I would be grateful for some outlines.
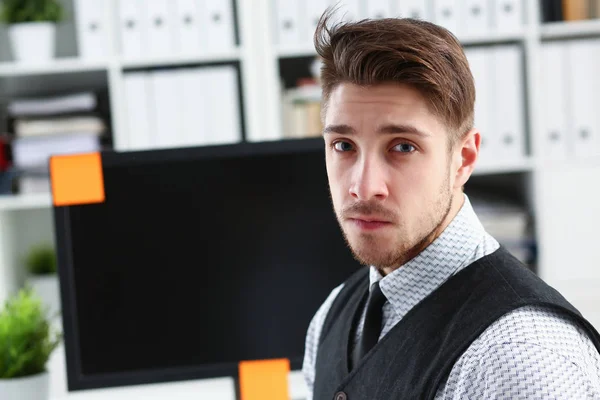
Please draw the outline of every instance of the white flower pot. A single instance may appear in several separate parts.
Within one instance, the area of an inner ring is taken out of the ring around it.
[[[47,308],[50,318],[55,316],[61,311],[60,297],[59,282],[57,273],[50,275],[31,275],[28,281],[29,284],[33,290],[41,299],[43,304]]]
[[[49,400],[49,374],[45,372],[36,375],[25,377],[9,379],[0,379],[0,399],[21,400]]]
[[[13,24],[9,26],[9,34],[12,50],[14,60],[20,62],[34,63],[45,62],[55,57],[55,33],[56,27],[54,23],[48,22],[31,22],[29,23],[23,23]]]

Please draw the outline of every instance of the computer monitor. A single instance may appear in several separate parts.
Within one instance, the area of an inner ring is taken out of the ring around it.
[[[301,367],[305,336],[311,318],[330,292],[359,267],[344,241],[332,209],[326,174],[322,138],[149,151],[101,153],[105,200],[101,203],[54,207],[67,367],[68,389],[73,390],[236,375],[239,361],[288,357],[294,370]]]

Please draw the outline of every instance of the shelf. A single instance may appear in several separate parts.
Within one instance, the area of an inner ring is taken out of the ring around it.
[[[156,58],[137,60],[122,60],[121,64],[124,69],[147,68],[172,66],[176,66],[189,64],[216,63],[236,61],[240,60],[241,51],[237,48],[219,53],[185,56],[175,56],[160,58]]]
[[[50,208],[52,205],[51,197],[49,193],[43,193],[39,194],[15,195],[0,195],[0,211],[14,211],[32,209]]]
[[[490,33],[483,35],[459,35],[458,38],[461,43],[466,46],[472,45],[487,44],[499,44],[515,42],[522,41],[525,39],[525,30],[519,30],[514,32],[504,33]]]
[[[490,33],[483,35],[462,35],[457,37],[463,45],[492,44],[510,43],[513,42],[523,41],[525,37],[525,30],[523,29],[508,33]],[[312,44],[304,44],[306,45],[286,46],[275,46],[275,53],[278,58],[316,57],[317,54]]]
[[[19,77],[35,75],[49,75],[104,71],[108,70],[108,65],[115,61],[103,60],[94,61],[75,58],[57,58],[49,62],[37,64],[29,63],[5,62],[0,63],[0,78]],[[233,50],[220,53],[202,55],[178,56],[137,60],[121,60],[120,65],[126,69],[185,65],[189,64],[216,63],[236,61],[240,61],[240,52],[238,48]],[[119,61],[115,62],[118,66]]]
[[[24,76],[29,75],[43,75],[62,74],[82,72],[102,71],[107,69],[107,62],[103,61],[90,61],[77,58],[57,58],[50,62],[46,63],[35,64],[11,62],[6,62],[0,63],[0,77]]]
[[[593,20],[589,20],[565,22],[558,22],[542,24],[540,28],[541,39],[564,39],[598,35],[600,37],[600,19],[595,19]]]
[[[292,103],[295,101],[320,101],[322,96],[322,91],[320,86],[303,86],[295,88],[285,90],[283,97],[284,101]]]
[[[510,161],[512,162],[494,163],[496,164],[488,163],[483,163],[479,162],[475,167],[472,175],[488,175],[508,173],[515,173],[528,172],[533,171],[535,167],[535,163],[532,159],[528,158],[523,158],[525,159]]]
[[[304,46],[293,46],[277,47],[275,53],[278,58],[288,58],[311,57],[316,57],[317,55],[316,51],[312,45],[308,44]]]

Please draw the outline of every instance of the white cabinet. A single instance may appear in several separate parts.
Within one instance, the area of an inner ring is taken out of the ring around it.
[[[600,255],[598,249],[598,225],[600,221],[600,165],[579,165],[547,167],[538,172],[539,177],[536,191],[537,221],[540,226],[538,239],[540,250],[539,273],[542,278],[557,289],[583,313],[596,327],[600,327]]]

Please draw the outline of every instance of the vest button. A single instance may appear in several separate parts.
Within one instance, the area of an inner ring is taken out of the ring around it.
[[[347,400],[347,396],[345,392],[341,391],[339,392],[337,392],[334,397],[334,400]]]

